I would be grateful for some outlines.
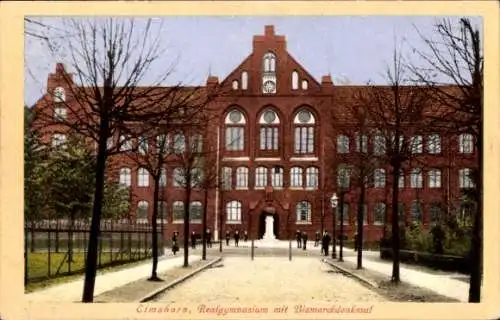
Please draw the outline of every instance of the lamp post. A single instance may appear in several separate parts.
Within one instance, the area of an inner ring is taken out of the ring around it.
[[[335,211],[338,205],[338,198],[335,192],[333,194],[330,200],[331,205],[332,209],[332,242],[333,246],[332,251],[332,259],[336,259],[336,215]]]
[[[341,262],[343,262],[343,234],[344,236],[343,230],[344,212],[343,207],[344,209],[344,196],[345,192],[343,189],[340,194],[340,240],[339,257],[338,261]]]

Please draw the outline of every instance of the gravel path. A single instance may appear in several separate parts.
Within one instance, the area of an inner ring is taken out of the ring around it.
[[[245,257],[227,257],[221,262],[222,266],[208,269],[198,275],[158,297],[156,301],[164,303],[200,303],[207,304],[216,302],[221,304],[240,303],[250,304],[255,303],[295,303],[316,302],[320,303],[335,302],[371,302],[384,301],[384,298],[366,288],[354,280],[332,271],[329,266],[321,262],[319,258],[297,257],[290,261],[285,258],[261,257],[252,261]]]

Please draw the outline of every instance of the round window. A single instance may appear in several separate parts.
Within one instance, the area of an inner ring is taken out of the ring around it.
[[[265,112],[263,118],[264,116],[264,121],[267,123],[272,123],[276,118],[276,116],[274,112],[269,110]]]
[[[308,123],[310,121],[311,117],[311,116],[310,112],[306,111],[300,111],[298,115],[298,120],[302,123]]]
[[[241,121],[242,117],[241,113],[238,111],[232,111],[229,116],[230,121],[234,123],[237,123]]]

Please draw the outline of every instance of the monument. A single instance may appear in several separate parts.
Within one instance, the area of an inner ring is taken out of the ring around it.
[[[274,217],[272,216],[267,216],[265,219],[265,229],[263,237],[260,240],[256,241],[256,247],[277,247],[281,245],[281,241],[278,240],[274,234]]]
[[[262,241],[271,241],[276,240],[276,238],[274,234],[274,218],[271,216],[267,216],[265,219],[265,231],[263,236]]]

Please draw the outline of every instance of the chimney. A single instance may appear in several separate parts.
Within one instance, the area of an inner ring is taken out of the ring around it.
[[[275,34],[274,25],[266,25],[265,28],[265,36],[268,37],[273,37]]]
[[[331,75],[326,75],[321,77],[321,91],[327,93],[331,93],[333,88],[333,82],[331,78]]]

